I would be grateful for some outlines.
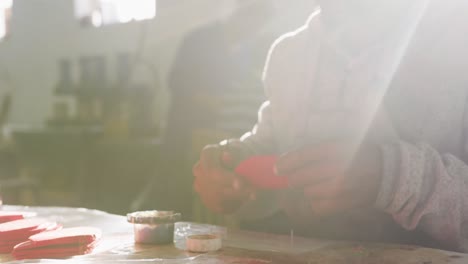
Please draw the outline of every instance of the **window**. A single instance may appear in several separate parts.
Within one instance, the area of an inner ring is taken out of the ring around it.
[[[13,0],[0,0],[0,40],[2,40],[9,34],[10,26],[11,13],[13,2]]]
[[[126,23],[132,21],[140,21],[154,18],[156,15],[156,0],[81,0],[75,0],[75,14],[82,24],[86,26],[90,26],[99,27],[105,25],[121,23]]]

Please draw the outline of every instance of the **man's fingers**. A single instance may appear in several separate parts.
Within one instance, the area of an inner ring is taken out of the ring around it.
[[[237,180],[237,176],[232,172],[226,171],[220,168],[221,169],[213,169],[208,172],[210,176],[202,178],[206,181],[205,184],[207,184],[215,186],[221,186],[233,188],[238,189],[242,188],[242,183]]]
[[[200,193],[201,191],[199,181],[195,178],[194,182],[193,183],[193,189],[196,193]]]
[[[213,188],[212,192],[226,193],[231,196],[240,195],[243,190],[249,188],[247,182],[233,171],[228,169],[222,165],[223,159],[229,159],[233,157],[227,155],[227,153],[221,148],[207,146],[202,152],[200,160],[193,168],[193,172],[196,178],[194,186],[195,190],[200,190],[200,186],[205,186],[202,188]],[[244,195],[250,195],[250,192]]]
[[[233,155],[230,152],[226,151],[222,151],[221,157],[222,165],[230,169],[234,169],[235,167],[235,163]]]
[[[238,149],[237,151],[233,149],[227,149],[222,151],[221,156],[222,165],[229,169],[234,170],[237,165],[242,162],[244,156]]]
[[[195,191],[199,194],[204,204],[213,211],[220,213],[227,213],[234,212],[244,203],[251,199],[255,199],[255,194],[253,188],[241,177],[234,172],[233,167],[241,156],[238,152],[226,147],[221,147],[217,145],[213,145],[205,147],[200,156],[200,160],[192,169],[195,177],[194,186]]]
[[[335,145],[329,144],[325,144],[314,147],[310,146],[289,152],[280,157],[276,165],[276,171],[278,175],[287,175],[307,165],[311,165],[315,163],[318,163],[332,160],[336,158],[337,149]]]
[[[236,177],[235,173],[222,167],[220,161],[220,157],[221,153],[220,149],[215,147],[207,148],[202,152],[200,160],[201,166],[196,170],[204,177],[200,177],[207,181],[213,181],[211,182],[206,182],[206,184],[210,184],[224,186],[233,186],[235,181]]]
[[[220,152],[219,148],[211,146],[206,146],[208,147],[205,147],[201,154],[200,161],[200,162],[203,166],[203,168],[207,171],[211,170],[220,166],[220,161],[219,163],[220,156]]]
[[[203,176],[203,170],[202,172],[200,161],[198,162],[193,166],[192,171],[192,172],[195,177],[199,177]]]
[[[244,159],[252,154],[245,148],[240,140],[236,139],[231,139],[221,142],[220,144],[222,152],[221,155],[221,159],[222,165],[229,169],[234,170],[236,166],[244,160]]]

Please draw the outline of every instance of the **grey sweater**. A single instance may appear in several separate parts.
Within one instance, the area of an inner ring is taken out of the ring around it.
[[[381,145],[383,161],[382,183],[375,206],[322,221],[308,216],[300,194],[289,191],[261,194],[257,200],[241,209],[239,214],[253,218],[266,217],[280,211],[287,213],[294,227],[306,235],[340,239],[364,239],[408,243],[413,242],[434,245],[448,249],[468,252],[468,145],[466,141],[467,130],[468,62],[468,0],[414,1],[405,18],[383,37],[378,35],[368,37],[361,48],[351,48],[355,42],[343,37],[342,31],[330,32],[324,27],[320,10],[315,11],[305,26],[280,38],[273,46],[268,58],[264,79],[268,100],[261,108],[257,125],[252,132],[242,138],[242,144],[258,154],[281,154],[301,145],[319,143],[326,140],[344,140],[355,142],[356,146],[366,138]]]

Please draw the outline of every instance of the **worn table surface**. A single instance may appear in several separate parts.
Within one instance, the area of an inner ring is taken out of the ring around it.
[[[223,264],[246,263],[252,264],[271,263],[337,264],[457,264],[468,263],[468,255],[431,249],[400,245],[368,244],[325,241],[297,238],[284,237],[258,233],[247,233],[236,231],[228,231],[224,248],[220,251],[212,254],[200,255],[193,254],[177,249],[172,245],[168,246],[134,245],[133,240],[133,230],[131,225],[127,223],[125,217],[87,209],[47,207],[32,207],[4,206],[2,210],[24,210],[37,212],[38,216],[45,217],[59,222],[66,227],[81,226],[93,226],[101,228],[103,232],[103,237],[99,245],[91,255],[77,257],[67,260],[67,263],[191,263]],[[0,255],[0,263],[37,263],[39,260],[29,260],[18,262],[13,261],[9,255]],[[40,263],[62,263],[64,260],[41,260]]]

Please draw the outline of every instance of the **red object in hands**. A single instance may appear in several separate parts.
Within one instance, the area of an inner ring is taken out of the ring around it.
[[[260,189],[275,190],[284,189],[288,187],[288,179],[285,177],[276,175],[274,171],[274,167],[278,159],[276,156],[254,156],[242,162],[236,167],[235,172],[244,177],[248,181],[255,187]]]
[[[69,228],[48,232],[44,232],[30,237],[27,241],[15,246],[13,252],[13,256],[17,259],[57,258],[63,258],[91,253],[101,236],[101,232],[99,229],[90,227],[76,227],[74,228]]]

